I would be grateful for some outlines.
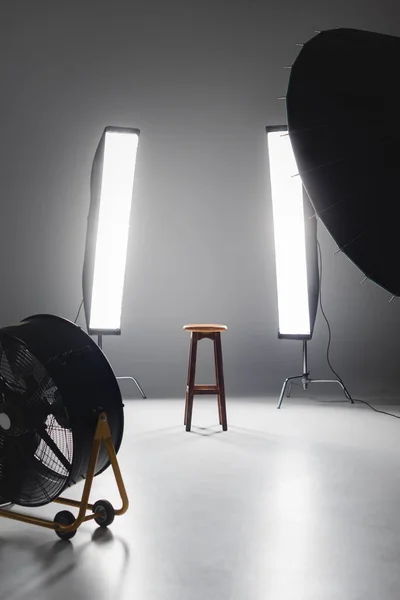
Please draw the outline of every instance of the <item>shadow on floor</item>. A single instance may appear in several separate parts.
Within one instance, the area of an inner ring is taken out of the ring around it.
[[[220,434],[225,432],[222,431],[221,425],[217,424],[215,425],[211,425],[207,427],[202,427],[194,425],[191,426],[191,431],[189,432],[184,431],[186,432],[184,433],[191,433],[202,436],[211,436]]]
[[[75,540],[65,541],[58,539],[53,542],[38,544],[33,536],[16,536],[14,531],[10,532],[10,538],[0,537],[0,600],[21,600],[27,598],[45,597],[49,589],[64,584],[66,579],[72,576],[76,568],[81,565],[84,555],[92,545],[109,545],[114,542],[121,544],[124,556],[118,579],[118,587],[113,597],[118,598],[123,585],[129,562],[129,548],[125,541],[114,536],[110,529],[97,528],[93,534],[90,540],[78,546]],[[79,586],[73,585],[74,600],[90,600],[93,596],[90,581],[93,577],[93,573],[88,573],[88,581],[80,581]]]

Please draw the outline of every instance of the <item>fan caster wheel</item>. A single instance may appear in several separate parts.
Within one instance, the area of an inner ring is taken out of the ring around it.
[[[75,516],[69,511],[65,510],[56,514],[55,519],[54,517],[54,522],[63,525],[72,525],[75,521]],[[75,530],[69,532],[65,532],[56,529],[55,532],[58,537],[63,540],[68,540],[74,537],[77,531]]]
[[[94,504],[93,508],[93,512],[99,515],[95,517],[95,522],[101,527],[105,528],[112,524],[114,520],[115,516],[115,512],[114,508],[110,502],[106,500],[99,500]]]

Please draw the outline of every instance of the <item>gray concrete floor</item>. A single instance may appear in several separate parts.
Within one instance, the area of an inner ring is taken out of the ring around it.
[[[96,530],[93,523],[85,524],[70,543],[58,541],[53,532],[4,520],[0,524],[0,600],[94,599],[183,600],[398,600],[400,593],[400,420],[377,414],[360,405],[352,406],[343,401],[314,401],[305,398],[285,400],[283,409],[277,412],[274,400],[228,400],[229,432],[220,432],[215,400],[195,398],[192,433],[183,431],[183,400],[138,400],[126,402],[126,432],[119,457],[132,505],[126,516],[117,518],[109,531]],[[110,471],[96,479],[94,499],[104,497],[117,501]],[[54,504],[32,512],[53,517],[58,509]],[[79,497],[80,487],[71,488],[71,495]]]

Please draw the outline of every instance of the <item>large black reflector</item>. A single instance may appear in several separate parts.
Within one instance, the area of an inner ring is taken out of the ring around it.
[[[299,171],[311,201],[318,215],[340,248],[363,272],[369,278],[393,294],[400,295],[400,281],[397,207],[399,203],[400,147],[400,119],[399,115],[400,95],[398,89],[397,74],[400,61],[400,38],[352,29],[336,29],[321,33],[304,45],[292,68],[287,94],[288,127]]]

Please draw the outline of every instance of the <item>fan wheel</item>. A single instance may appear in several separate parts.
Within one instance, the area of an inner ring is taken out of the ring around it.
[[[57,513],[54,519],[54,522],[60,525],[72,525],[75,521],[75,517],[70,511],[64,510]],[[63,540],[68,540],[74,537],[77,531],[75,530],[68,532],[64,532],[60,529],[56,529],[55,532],[58,537]]]
[[[115,509],[109,501],[105,500],[99,500],[94,504],[93,508],[93,512],[97,515],[95,518],[95,522],[101,527],[105,528],[112,524],[114,520],[115,516]]]

